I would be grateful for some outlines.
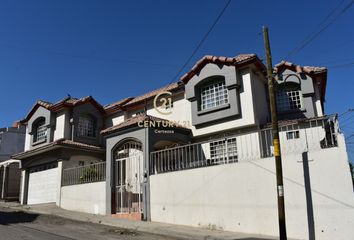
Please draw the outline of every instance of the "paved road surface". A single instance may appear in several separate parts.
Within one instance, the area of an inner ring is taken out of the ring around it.
[[[60,217],[20,212],[5,208],[0,207],[0,240],[114,240],[178,240],[174,238],[168,238],[161,236],[115,228],[97,224],[75,221],[65,219]]]

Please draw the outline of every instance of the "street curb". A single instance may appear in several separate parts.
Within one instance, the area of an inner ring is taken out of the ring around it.
[[[92,218],[85,216],[81,213],[75,212],[76,216],[50,212],[34,209],[28,206],[16,205],[18,206],[13,206],[6,204],[4,207],[23,212],[40,214],[60,217],[65,219],[78,221],[82,222],[86,222],[108,226],[136,232],[152,234],[161,236],[166,237],[175,238],[181,240],[229,240],[246,239],[245,236],[240,237],[236,237],[237,232],[234,234],[222,231],[205,229],[198,229],[196,228],[194,233],[192,234],[185,231],[177,231],[170,228],[175,228],[184,227],[186,226],[173,225],[157,226],[138,226],[141,222],[138,223],[132,222],[125,224],[121,222],[110,222],[105,220],[104,216],[96,215],[92,215]],[[264,236],[256,236],[260,239],[265,240],[275,239],[274,237]],[[211,235],[207,234],[201,233],[203,231],[211,231]],[[212,236],[212,233],[217,234],[224,234],[224,236]],[[132,227],[132,225],[136,224],[136,227]],[[252,237],[248,237],[247,239],[252,239]]]

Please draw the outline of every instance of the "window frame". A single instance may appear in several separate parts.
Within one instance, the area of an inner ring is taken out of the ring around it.
[[[205,112],[212,111],[216,109],[222,108],[229,105],[230,104],[229,93],[229,92],[226,85],[225,79],[221,80],[222,79],[214,79],[212,80],[207,82],[199,86],[198,96],[199,100],[198,105],[198,110],[201,112]],[[209,91],[209,93],[205,93],[205,92]],[[213,106],[208,106],[208,105],[212,105]],[[204,92],[205,94],[203,97]],[[221,89],[216,89],[219,88]]]
[[[300,139],[300,132],[299,130],[295,130],[293,131],[287,131],[286,134],[286,138],[287,140],[291,140]]]
[[[210,157],[211,162],[215,164],[222,164],[227,162],[228,163],[238,162],[238,161],[237,138],[235,137],[233,138],[223,139],[215,141],[209,143]]]
[[[38,118],[32,125],[33,131],[33,145],[34,145],[45,142],[47,141],[48,133],[48,128],[46,125],[45,118]]]
[[[287,113],[292,112],[303,111],[305,110],[304,105],[303,96],[300,84],[294,83],[290,83],[284,82],[286,83],[283,83],[278,87],[276,96],[277,102],[277,111],[280,113]]]
[[[78,118],[76,134],[77,137],[84,138],[96,138],[96,119],[92,116],[87,114],[83,114],[78,117]],[[84,120],[85,120],[85,122],[81,122]],[[91,135],[90,133],[91,131]]]

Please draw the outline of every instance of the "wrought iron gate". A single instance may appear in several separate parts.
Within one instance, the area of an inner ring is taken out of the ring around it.
[[[124,152],[127,154],[122,154],[122,151],[117,153],[115,161],[115,188],[116,213],[142,213],[143,203],[142,185],[143,179],[143,156],[142,151],[138,148],[129,148],[133,145],[129,145],[128,148],[124,148]]]

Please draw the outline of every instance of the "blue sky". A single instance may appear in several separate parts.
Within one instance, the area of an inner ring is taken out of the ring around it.
[[[0,77],[1,81],[0,108],[0,126],[10,125],[15,120],[23,118],[37,99],[56,101],[70,94],[76,97],[91,95],[104,105],[125,97],[138,95],[155,88],[168,84],[181,66],[191,53],[223,7],[226,2],[221,0],[129,1],[105,1],[91,0],[33,1],[0,0]],[[242,53],[255,53],[264,58],[263,42],[260,33],[264,24],[269,26],[274,64],[279,62],[311,32],[318,29],[318,25],[342,0],[309,1],[252,1],[233,0],[231,4],[214,29],[183,73],[187,71],[200,57],[206,54],[232,56]],[[326,113],[341,113],[354,106],[354,65],[340,68],[329,67],[354,61],[354,33],[352,25],[354,21],[354,5],[300,52],[288,59],[300,65],[310,65],[329,66],[328,82],[325,109]],[[354,118],[347,120],[346,135],[354,133]],[[351,1],[343,0],[341,9]],[[354,113],[344,115],[349,119]]]

